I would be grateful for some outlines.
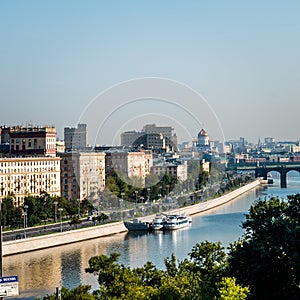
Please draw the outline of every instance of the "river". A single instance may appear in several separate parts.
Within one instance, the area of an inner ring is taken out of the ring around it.
[[[240,226],[250,206],[257,199],[272,196],[286,197],[286,195],[300,192],[300,176],[288,177],[288,185],[287,189],[281,189],[279,181],[275,178],[273,185],[258,187],[224,205],[201,214],[193,216],[193,221],[190,227],[171,232],[139,233],[123,233],[64,246],[5,257],[3,259],[3,276],[19,275],[19,288],[20,296],[14,299],[34,299],[54,292],[56,286],[65,286],[71,289],[80,284],[90,284],[93,289],[97,289],[97,279],[94,275],[85,273],[89,258],[93,256],[115,252],[120,252],[120,263],[134,267],[141,266],[151,260],[158,268],[164,268],[164,258],[174,253],[177,258],[181,259],[185,258],[195,244],[204,240],[213,241],[221,241],[226,248],[229,243],[236,240],[242,235],[243,231]]]

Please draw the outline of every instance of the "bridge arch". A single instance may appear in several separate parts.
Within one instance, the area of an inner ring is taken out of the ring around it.
[[[256,177],[262,177],[265,179],[267,179],[268,173],[272,172],[273,171],[280,173],[280,184],[282,188],[286,188],[287,186],[287,176],[288,172],[293,171],[300,173],[300,167],[288,167],[283,166],[279,167],[270,167],[266,168],[264,167],[256,168],[255,173]]]
[[[289,174],[290,172],[294,172],[298,173],[298,176],[296,176],[300,178],[300,169],[289,169],[286,174],[287,178],[287,182],[288,182]]]

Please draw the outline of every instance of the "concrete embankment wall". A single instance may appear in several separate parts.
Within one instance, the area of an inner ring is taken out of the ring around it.
[[[3,242],[2,248],[3,256],[5,256],[43,249],[77,242],[102,237],[127,231],[122,221],[108,224],[81,229],[59,233],[25,239],[6,242]],[[197,214],[216,207],[226,203],[248,191],[260,184],[259,179],[249,184],[235,190],[215,199],[210,200],[186,207],[174,210],[175,213],[184,212],[190,215]],[[151,221],[154,216],[147,216],[149,217],[140,218],[143,220]]]
[[[181,211],[179,212],[184,212],[190,215],[197,214],[219,206],[224,204],[247,192],[260,184],[260,183],[259,179],[255,181],[242,187],[217,198],[203,202],[187,207],[176,209],[176,212]]]

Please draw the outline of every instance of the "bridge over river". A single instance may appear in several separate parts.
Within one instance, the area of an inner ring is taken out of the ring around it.
[[[267,180],[268,173],[272,171],[276,171],[276,172],[280,173],[280,180],[282,189],[287,187],[287,173],[291,171],[296,171],[300,173],[300,162],[264,162],[248,163],[242,162],[240,163],[229,163],[227,166],[226,171],[251,171],[255,172],[255,176],[258,177],[262,177]]]

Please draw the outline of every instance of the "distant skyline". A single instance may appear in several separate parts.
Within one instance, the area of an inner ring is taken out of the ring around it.
[[[122,131],[133,129],[140,130],[142,124],[151,123],[174,126],[181,142],[192,136],[196,136],[199,130],[197,122],[190,122],[188,111],[193,113],[214,139],[222,138],[222,131],[226,140],[244,137],[255,144],[259,138],[273,137],[277,140],[300,140],[300,134],[298,122],[300,107],[300,1],[253,1],[249,2],[231,1],[216,2],[200,1],[92,1],[74,0],[64,1],[13,0],[0,2],[0,36],[1,40],[0,57],[0,124],[13,125],[31,123],[40,125],[55,124],[58,135],[62,140],[64,127],[75,127],[84,116],[93,140],[96,135],[98,144],[109,144]],[[104,99],[99,96],[107,89],[138,78],[158,78],[167,79],[189,87],[205,99],[220,123],[214,129],[212,116],[208,121],[204,103],[185,94],[170,93],[166,103],[159,99],[158,84],[153,92],[143,93],[143,101],[135,102],[113,114],[119,104],[128,99],[127,90],[123,90],[118,98]],[[91,103],[96,97],[99,102],[91,120],[85,113],[92,108]],[[98,128],[109,115],[111,116],[104,127]],[[181,106],[169,104],[176,102]]]

